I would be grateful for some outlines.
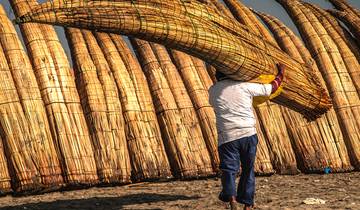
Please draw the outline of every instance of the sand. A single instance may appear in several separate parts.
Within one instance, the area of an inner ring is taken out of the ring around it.
[[[9,196],[0,198],[0,210],[62,210],[66,209],[77,210],[107,210],[130,209],[211,209],[225,209],[225,205],[217,200],[217,195],[220,189],[220,180],[216,178],[202,180],[162,182],[154,183],[140,183],[124,186],[95,188],[72,191],[57,192],[41,195],[22,197],[15,197]],[[360,172],[354,173],[319,175],[309,175],[285,176],[257,177],[256,209],[360,209]],[[310,198],[321,199],[326,203],[313,205],[304,204],[303,201]]]

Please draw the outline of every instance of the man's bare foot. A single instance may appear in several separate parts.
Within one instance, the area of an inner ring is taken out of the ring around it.
[[[251,210],[253,206],[247,205],[245,205],[244,208],[244,210]]]
[[[232,198],[231,196],[230,205],[230,209],[233,210],[237,210],[237,202],[235,196],[233,196]]]

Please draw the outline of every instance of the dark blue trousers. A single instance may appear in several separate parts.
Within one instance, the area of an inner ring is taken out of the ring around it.
[[[236,200],[240,203],[248,205],[254,205],[255,184],[255,180],[254,165],[258,141],[257,134],[249,137],[245,137],[228,143],[222,144],[219,148],[220,164],[220,168],[222,172],[222,176],[221,180],[223,188],[218,198],[224,202],[229,202],[232,196],[236,196]],[[236,190],[236,176],[239,171],[241,162],[241,169],[240,181]]]

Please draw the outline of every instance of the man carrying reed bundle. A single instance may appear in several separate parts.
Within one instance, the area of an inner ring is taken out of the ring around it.
[[[255,180],[254,165],[258,140],[256,132],[256,120],[253,110],[253,98],[261,96],[269,96],[278,90],[283,80],[283,74],[285,67],[283,64],[278,64],[278,74],[274,80],[269,84],[261,84],[249,82],[242,82],[229,79],[223,74],[219,72],[216,73],[217,82],[209,89],[210,103],[214,108],[216,116],[219,144],[220,168],[222,172],[222,176],[221,180],[223,188],[218,198],[224,202],[229,202],[232,210],[236,209],[236,201],[245,205],[244,210],[251,209],[254,203],[255,185]],[[241,176],[237,190],[236,191],[235,180],[241,164],[242,169]]]

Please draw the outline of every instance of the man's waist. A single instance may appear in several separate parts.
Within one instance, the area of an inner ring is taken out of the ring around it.
[[[251,136],[257,133],[256,128],[254,127],[243,127],[245,128],[241,128],[230,130],[218,130],[218,138],[219,146],[222,144],[235,140],[246,137]]]

